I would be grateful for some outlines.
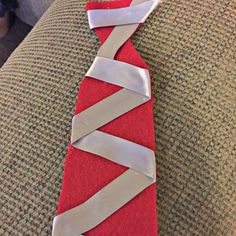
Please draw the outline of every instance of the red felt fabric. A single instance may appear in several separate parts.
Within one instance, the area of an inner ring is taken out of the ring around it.
[[[69,144],[68,151],[65,162],[63,183],[59,201],[58,214],[62,213],[84,202],[102,188],[126,170],[126,168],[93,154],[76,149]],[[155,184],[153,184],[95,228],[84,234],[86,236],[157,236],[156,196],[156,189]],[[153,118],[153,99],[148,102],[138,107],[100,128],[100,130],[145,146],[154,150],[155,144]],[[75,115],[122,88],[120,87],[96,80],[91,78],[85,77],[80,87],[78,95],[78,100],[75,110]],[[122,47],[114,58],[143,68],[148,68],[132,45],[129,39]],[[92,2],[87,4],[86,9],[93,9],[116,8],[129,6],[130,0],[110,2]],[[106,39],[114,27],[101,28],[96,29],[96,33],[99,37],[102,44]]]

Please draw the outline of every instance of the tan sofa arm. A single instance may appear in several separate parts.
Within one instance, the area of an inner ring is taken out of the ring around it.
[[[236,180],[235,168],[236,164],[233,134],[235,119],[233,106],[235,105],[234,93],[236,69],[235,63],[235,29],[236,13],[232,4],[221,1],[164,1],[151,17],[145,27],[135,34],[133,40],[135,46],[150,67],[153,78],[153,89],[155,100],[155,115],[157,150],[157,182],[158,186],[157,205],[159,217],[159,236],[185,235],[218,236],[234,235],[236,210],[235,184]],[[84,9],[86,1],[68,0],[57,0],[49,9],[32,31],[12,55],[0,71],[0,194],[1,208],[0,235],[50,235],[53,216],[56,214],[57,202],[61,186],[64,160],[71,128],[71,121],[79,85],[84,74],[91,64],[98,48],[98,41],[94,33],[89,30]]]

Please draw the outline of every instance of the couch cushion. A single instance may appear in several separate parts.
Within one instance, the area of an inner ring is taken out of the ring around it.
[[[233,235],[235,227],[236,205],[235,185],[236,179],[235,167],[236,165],[233,132],[235,122],[234,109],[235,98],[234,94],[236,70],[235,62],[235,30],[236,10],[232,2],[211,0],[205,1],[186,0],[180,1],[170,0],[163,2],[159,8],[153,13],[142,28],[133,37],[134,44],[149,66],[154,80],[152,87],[155,99],[154,109],[156,130],[158,187],[157,202],[160,236],[185,235]],[[64,160],[71,129],[71,121],[79,85],[83,76],[95,57],[99,45],[95,34],[89,30],[85,11],[85,1],[69,0],[57,0],[50,8],[23,42],[0,70],[0,181],[1,185],[0,194],[1,209],[0,214],[0,235],[50,235],[53,216],[56,214],[57,202],[61,186]]]

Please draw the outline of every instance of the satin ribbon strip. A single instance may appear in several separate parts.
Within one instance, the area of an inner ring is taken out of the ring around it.
[[[144,96],[126,89],[122,89],[105,99],[97,103],[93,106],[78,114],[73,117],[72,124],[72,129],[71,142],[74,147],[74,143],[84,136],[98,128],[104,125],[118,117],[122,115],[136,107],[144,103],[150,99]]]
[[[117,25],[99,50],[98,54],[86,75],[93,78],[123,87],[124,88],[92,106],[80,113],[74,116],[72,123],[72,127],[71,144],[75,147],[82,150],[96,154],[114,162],[129,168],[129,169],[96,193],[84,203],[69,210],[59,215],[54,218],[52,236],[77,236],[87,232],[102,222],[141,192],[156,181],[155,164],[155,159],[153,151],[148,148],[124,139],[96,130],[116,118],[128,112],[134,108],[150,100],[150,78],[147,70],[122,62],[113,59],[117,51],[133,33],[137,29],[138,24],[129,25],[132,20],[132,13],[134,6],[114,10],[92,10],[88,12],[89,23],[94,27],[107,26],[106,22],[95,24],[100,16],[101,12],[106,15],[111,16],[113,11],[116,17],[117,11],[121,14],[125,14],[130,11],[129,18],[125,17],[127,25],[118,26]],[[149,1],[133,0],[131,4],[133,6],[137,5],[138,9],[144,6],[145,10],[138,10],[140,19],[146,19],[147,17],[159,1]],[[120,24],[115,17],[113,23]],[[105,14],[104,11],[111,12]],[[94,12],[98,12],[98,17]],[[113,48],[113,50],[108,49]]]
[[[110,9],[94,10],[90,10],[87,12],[88,16],[89,23],[90,29],[101,27],[119,25],[123,25],[139,23],[143,23],[151,12],[154,10],[158,3],[158,1],[154,0],[150,0],[139,4],[128,7],[116,9]]]
[[[155,159],[154,152],[150,149],[145,147],[129,141],[106,133],[97,130],[84,137],[74,144],[73,146],[82,150],[90,152],[96,154],[119,164],[130,168],[153,179],[155,179]]]
[[[149,74],[148,70],[138,67],[122,62],[102,57],[96,57],[92,65],[86,74],[88,76],[100,80],[123,87],[144,95],[150,98],[151,94],[150,93],[150,81]]]
[[[84,203],[63,213],[54,218],[53,227],[53,231],[52,235],[57,236],[78,236],[82,233],[86,232],[93,228],[103,221],[132,199],[135,196],[147,188],[150,184],[155,182],[150,178],[146,178],[141,174],[130,169],[121,175],[99,191],[88,200]],[[109,207],[105,206],[109,204]]]

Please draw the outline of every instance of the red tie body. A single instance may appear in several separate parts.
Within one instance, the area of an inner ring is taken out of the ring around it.
[[[65,162],[62,188],[59,201],[58,214],[62,213],[85,202],[97,192],[128,169],[127,168],[94,154],[80,150],[69,144],[68,150]],[[156,194],[156,184],[154,183],[101,223],[82,235],[95,236],[157,236]],[[98,129],[99,130],[112,135],[131,141],[149,148],[155,151],[155,140],[153,118],[153,98],[151,100],[119,117],[110,122]],[[91,78],[85,77],[83,80],[79,89],[78,100],[75,109],[75,114],[80,113],[103,99],[117,92],[121,87]],[[133,46],[130,39],[119,50],[114,59],[120,61],[143,68],[147,68],[147,66]],[[87,10],[94,9],[98,9],[117,8],[129,6],[130,1],[119,2],[87,3]],[[104,42],[114,27],[103,27],[95,30],[102,43]],[[116,202],[116,199],[111,200]]]

